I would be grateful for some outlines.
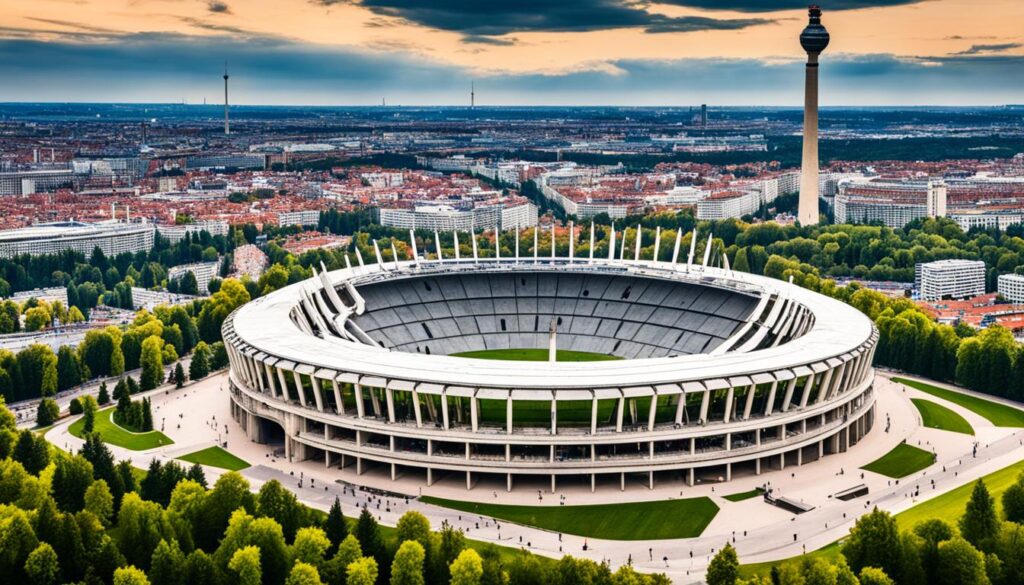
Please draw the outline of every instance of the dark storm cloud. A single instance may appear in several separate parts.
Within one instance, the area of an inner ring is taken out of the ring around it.
[[[1014,49],[1021,48],[1024,44],[1020,43],[1001,43],[999,44],[976,44],[965,50],[955,53],[955,55],[972,55],[992,53],[998,53],[1008,51]]]
[[[210,0],[207,5],[208,10],[213,13],[230,14],[231,12],[230,6],[226,3],[222,1],[216,0]]]
[[[807,0],[651,0],[655,3],[710,10],[727,10],[745,12],[770,12],[795,9],[805,9],[810,4],[817,3]],[[872,8],[880,8],[920,3],[928,0],[848,0],[826,1],[818,2],[825,12]]]
[[[649,32],[688,32],[702,30],[733,30],[773,22],[764,18],[720,19],[701,17],[671,17],[645,11],[644,5],[630,0],[518,0],[514,1],[446,0],[310,0],[315,3],[327,6],[342,4],[351,4],[363,7],[381,16],[401,19],[430,28],[461,33],[469,37],[499,36],[516,32],[582,32],[623,28],[641,28]]]
[[[0,79],[17,79],[18,83],[0,84],[0,101],[128,101],[177,102],[186,94],[192,99],[216,98],[221,88],[223,61],[231,62],[233,91],[239,103],[338,104],[379,103],[382,95],[392,104],[463,103],[469,79],[475,79],[478,103],[501,104],[674,104],[711,103],[800,105],[804,66],[799,62],[768,63],[753,59],[620,60],[600,64],[592,70],[577,70],[562,74],[485,74],[395,49],[384,52],[348,50],[303,44],[281,38],[224,34],[205,37],[164,33],[142,33],[121,36],[114,42],[73,39],[47,42],[22,38],[0,39]],[[822,101],[826,104],[943,104],[1010,103],[1024,91],[1024,57],[1005,54],[958,55],[923,59],[902,59],[887,55],[852,56],[834,53],[821,66]]]
[[[467,44],[477,44],[497,46],[511,46],[516,44],[516,40],[513,38],[502,38],[477,35],[466,35],[460,41]]]

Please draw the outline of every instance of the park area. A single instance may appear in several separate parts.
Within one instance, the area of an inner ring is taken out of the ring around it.
[[[884,475],[891,478],[898,479],[926,468],[935,462],[935,455],[930,452],[908,444],[902,443],[878,459],[862,467],[862,469]]]
[[[489,516],[515,523],[573,535],[613,540],[650,540],[688,538],[699,536],[718,513],[719,507],[707,497],[631,503],[569,506],[523,506],[466,502],[425,496],[420,499],[425,503],[463,511],[469,513]]]
[[[921,414],[923,427],[931,428],[970,435],[974,435],[974,431],[968,421],[952,410],[929,400],[915,398],[911,401]]]
[[[103,441],[112,445],[136,451],[142,451],[170,445],[175,442],[159,431],[151,431],[138,433],[130,431],[118,425],[111,418],[114,408],[107,408],[97,412],[95,417],[94,432],[99,433]],[[84,419],[80,418],[69,426],[68,431],[75,437],[82,438],[84,434]]]
[[[233,471],[238,471],[249,467],[250,466],[247,462],[218,446],[212,446],[177,458],[183,461]]]
[[[969,410],[990,421],[995,427],[1019,427],[1024,428],[1024,410],[1023,410],[968,394],[922,382],[893,376],[892,380],[923,392],[951,402]]]

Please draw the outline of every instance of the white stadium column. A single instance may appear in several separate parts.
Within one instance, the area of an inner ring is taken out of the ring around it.
[[[332,383],[333,389],[336,405],[336,412],[339,414],[344,414],[345,410],[341,391],[339,383],[336,379],[332,379]]]
[[[296,371],[292,371],[293,379],[295,383],[297,392],[300,402],[303,407],[307,406],[306,401],[306,396],[303,387],[301,383],[301,375]]]
[[[700,414],[699,419],[701,425],[706,424],[707,420],[710,400],[711,392],[710,390],[705,390],[703,394],[700,409]]]
[[[321,386],[319,382],[318,378],[311,374],[310,377],[312,388],[314,393],[314,397],[316,405],[318,411],[324,412],[323,399],[321,393]]]
[[[414,407],[414,411],[417,429],[418,428],[422,427],[422,414],[419,394],[415,387],[412,392],[412,396]]]
[[[365,418],[365,405],[363,397],[362,389],[362,385],[358,383],[355,383],[354,386],[355,395],[357,411],[357,417],[361,419]]]

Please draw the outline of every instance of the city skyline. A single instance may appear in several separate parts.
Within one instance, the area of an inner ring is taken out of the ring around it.
[[[233,104],[377,105],[384,99],[391,105],[469,105],[474,86],[476,105],[615,105],[664,106],[697,104],[799,106],[803,52],[796,40],[806,14],[805,2],[674,0],[641,4],[616,0],[534,1],[484,7],[455,0],[428,3],[412,0],[179,1],[151,0],[44,0],[9,7],[0,19],[0,75],[17,81],[0,88],[0,101],[219,102],[223,61],[230,62]],[[965,0],[857,0],[823,3],[824,21],[834,36],[827,66],[822,68],[822,105],[997,105],[1020,102],[1024,43],[1012,24],[1024,18],[1024,5],[1008,0],[992,1],[980,12]]]

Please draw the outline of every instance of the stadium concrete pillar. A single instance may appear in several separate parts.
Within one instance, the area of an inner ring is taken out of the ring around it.
[[[761,443],[761,436],[762,430],[763,429],[759,428],[755,430],[755,445],[760,447]]]
[[[695,484],[695,469],[691,467],[688,471],[688,477],[687,482],[690,487],[693,487]]]
[[[658,396],[656,395],[652,395],[651,400],[648,417],[648,431],[653,431],[655,426],[657,404]]]
[[[472,489],[472,476],[470,471],[466,471],[466,487],[467,491]]]
[[[625,405],[625,397],[621,395],[618,400],[616,418],[616,432],[622,432],[623,426],[623,421]]]
[[[592,473],[591,472],[590,477],[591,489],[592,493],[596,492],[596,474]]]
[[[427,470],[427,487],[431,487],[433,483],[433,472],[432,468],[428,467]]]
[[[761,458],[759,457],[755,459],[755,475],[760,475],[761,473]]]
[[[273,368],[268,364],[264,362],[263,365],[266,371],[268,384],[270,391],[272,397],[277,398],[280,396],[280,392],[276,389],[275,377],[273,372]]]
[[[819,440],[818,449],[818,459],[820,460],[824,455],[824,440],[823,438],[820,442]]]
[[[506,443],[505,448],[505,458],[506,462],[510,462],[511,460],[511,445]]]
[[[803,462],[803,447],[801,447],[796,450],[797,454],[797,467],[802,466]]]
[[[707,420],[710,398],[711,390],[705,390],[703,394],[700,409],[699,423],[702,425],[706,424]]]
[[[784,470],[786,461],[785,458],[785,452],[781,453],[780,452],[779,458],[780,456],[780,471]]]
[[[506,424],[507,434],[513,434],[513,401],[510,393],[506,401]]]
[[[819,386],[819,391],[814,404],[820,404],[825,398],[825,396],[832,384],[832,379],[836,368],[830,368],[823,373],[823,377]]]
[[[507,489],[506,487],[507,492],[511,492],[512,490],[512,475],[511,473],[507,473]]]
[[[292,400],[290,394],[286,381],[283,369],[276,367],[278,380],[280,384],[283,395],[285,400],[290,402]]]
[[[730,422],[733,406],[734,392],[735,388],[730,385],[727,391],[726,401],[725,406],[723,420],[726,423]]]
[[[551,486],[550,490],[552,494],[556,492],[556,475],[552,473],[551,478]]]
[[[620,472],[620,491],[624,491],[625,489],[625,476],[624,472]]]
[[[552,398],[550,406],[550,430],[552,435],[557,435],[557,400],[554,398]]]
[[[731,463],[727,463],[726,466],[726,481],[731,481],[731,477],[732,465]]]
[[[382,418],[382,411],[378,394],[375,390],[375,388],[370,388],[371,405],[373,410],[373,413],[376,418]]]
[[[798,379],[795,377],[790,380],[785,393],[782,406],[782,412],[787,412],[789,409]]]
[[[422,428],[422,413],[419,394],[415,389],[412,392],[412,396],[414,408],[414,412],[416,423],[417,428]]]
[[[725,436],[725,443],[726,451],[731,451],[732,447],[732,433],[726,433]]]
[[[686,397],[685,393],[683,393],[678,395],[678,400],[675,413],[674,420],[675,425],[682,425],[685,407]]]
[[[395,423],[396,419],[394,401],[393,390],[389,388],[385,388],[385,393],[388,421],[391,423]]]
[[[653,471],[648,471],[648,484],[649,490],[653,490],[654,488],[654,478]]]
[[[391,462],[390,466],[390,470],[391,480],[395,481],[397,477],[396,468],[396,464]]]
[[[292,371],[293,377],[294,382],[296,386],[296,391],[298,395],[300,403],[303,407],[307,407],[306,398],[303,386],[301,382],[301,375],[296,371]]]
[[[471,415],[471,428],[473,432],[477,432],[478,428],[478,400],[474,397],[470,397]]]
[[[691,457],[695,455],[695,438],[691,438],[690,441],[690,448],[689,450]]]
[[[598,400],[595,395],[592,399],[591,424],[591,434],[596,435],[597,431],[598,409]]]
[[[363,397],[362,388],[361,384],[355,382],[354,387],[355,397],[357,412],[357,418],[362,419],[365,417],[365,405]]]
[[[446,392],[442,392],[441,397],[441,402],[443,422],[443,427],[446,431],[449,429],[449,416],[447,395]]]
[[[748,388],[747,392],[745,405],[744,407],[743,420],[748,420],[750,416],[753,404],[754,397],[756,392],[756,384],[751,384]]]
[[[320,412],[324,412],[323,399],[321,392],[321,386],[317,377],[311,374],[310,379],[312,387],[314,393],[314,397],[317,409]]]
[[[362,458],[360,457],[356,457],[356,470],[357,476],[361,476],[363,473]]]
[[[336,414],[345,414],[345,409],[339,384],[336,379],[332,379],[332,383],[336,406]]]
[[[777,380],[771,384],[765,409],[765,416],[768,416],[772,414],[774,409],[774,405],[778,384]]]
[[[808,376],[802,392],[800,403],[800,407],[805,408],[809,399],[811,390],[814,384],[817,374],[812,373],[812,374]]]

